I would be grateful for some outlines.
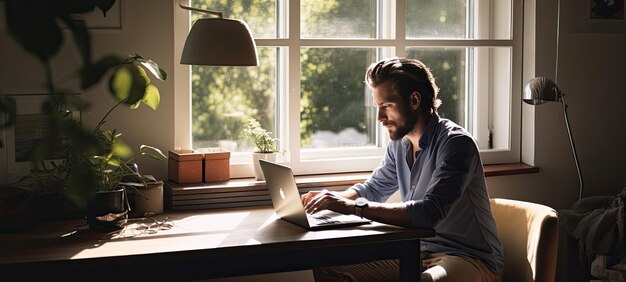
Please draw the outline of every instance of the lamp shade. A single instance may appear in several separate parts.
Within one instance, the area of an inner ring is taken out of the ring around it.
[[[523,101],[529,104],[535,105],[542,104],[546,102],[556,102],[560,101],[561,97],[561,92],[556,83],[552,80],[548,78],[544,77],[535,77],[527,82],[524,86],[523,93]]]
[[[258,66],[258,61],[255,43],[252,37],[249,29],[245,22],[239,20],[219,18],[204,18],[196,21],[189,33],[185,43],[181,58],[181,64],[196,65],[223,66]]]

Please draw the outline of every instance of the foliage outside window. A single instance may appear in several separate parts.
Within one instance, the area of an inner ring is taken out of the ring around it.
[[[249,118],[253,118],[280,140],[281,149],[288,152],[281,161],[288,163],[298,173],[368,170],[379,164],[387,139],[386,132],[379,129],[371,99],[371,92],[364,83],[363,75],[368,65],[382,58],[402,56],[420,59],[431,69],[441,90],[440,97],[443,103],[438,113],[468,128],[477,140],[481,149],[511,150],[510,120],[504,119],[497,131],[503,141],[491,148],[495,115],[510,115],[513,67],[510,62],[514,56],[511,47],[519,42],[512,37],[511,29],[513,17],[506,17],[499,26],[494,11],[512,12],[512,2],[497,3],[475,0],[425,0],[413,1],[395,0],[308,0],[292,1],[270,0],[192,0],[192,6],[223,11],[225,16],[245,20],[250,27],[257,44],[260,63],[259,67],[192,67],[192,147],[223,147],[234,152],[231,163],[249,165],[250,158],[244,156],[255,150],[255,145],[243,134]],[[510,77],[495,83],[494,71]],[[205,15],[192,13],[191,21]],[[298,21],[299,31],[289,24]],[[353,167],[355,157],[361,161]],[[246,176],[246,172],[238,173],[234,175]],[[502,60],[504,67],[496,68]],[[397,19],[400,12],[402,21]]]

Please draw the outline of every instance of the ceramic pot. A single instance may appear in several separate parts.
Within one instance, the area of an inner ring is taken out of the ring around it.
[[[264,181],[265,179],[260,165],[259,160],[263,160],[273,162],[277,161],[276,160],[276,153],[255,153],[257,152],[253,153],[253,163],[256,180],[260,181]]]
[[[95,193],[94,198],[88,201],[87,214],[87,219],[90,229],[113,229],[121,227],[128,220],[129,205],[125,189],[121,188],[116,190],[106,191],[99,191]]]
[[[163,183],[164,182],[160,181],[155,183],[149,183],[147,187],[138,187],[134,195],[134,208],[132,212],[134,215],[142,217],[146,216],[150,216],[163,213]]]

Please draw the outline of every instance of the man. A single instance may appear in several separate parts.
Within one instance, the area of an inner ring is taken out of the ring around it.
[[[370,66],[366,73],[366,81],[373,90],[373,100],[377,110],[377,119],[388,131],[391,140],[382,163],[365,183],[357,184],[342,192],[316,191],[301,196],[306,212],[313,213],[325,209],[347,214],[353,214],[383,223],[412,228],[432,228],[437,232],[435,237],[422,239],[423,265],[422,281],[501,281],[504,264],[502,246],[497,236],[495,222],[491,212],[480,155],[475,141],[467,131],[452,121],[438,117],[437,111],[440,101],[437,97],[438,88],[432,75],[426,66],[418,60],[394,58],[381,61]],[[314,270],[316,280],[329,281],[398,281],[398,261],[388,260],[361,265],[318,269]],[[402,203],[385,203],[388,197],[399,189]]]

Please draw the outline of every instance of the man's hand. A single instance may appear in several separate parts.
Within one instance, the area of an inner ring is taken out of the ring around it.
[[[336,193],[325,190],[320,191],[312,191],[300,196],[306,212],[312,214],[320,211],[326,209],[334,211],[339,213],[346,214],[353,214],[355,204],[353,200],[344,197]]]

